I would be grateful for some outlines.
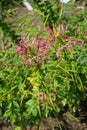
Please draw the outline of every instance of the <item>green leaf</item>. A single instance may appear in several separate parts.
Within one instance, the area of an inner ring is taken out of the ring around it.
[[[21,130],[23,129],[19,126],[16,126],[14,130]]]
[[[38,106],[37,101],[30,99],[32,100],[27,101],[26,103],[27,107],[26,105],[27,109],[28,115],[33,114],[33,116],[36,116],[37,114],[37,104]]]
[[[33,116],[35,116],[36,118],[37,114],[37,109],[34,109],[32,112]]]
[[[9,118],[12,113],[12,111],[8,109],[8,110],[5,111],[4,116],[7,120],[8,116]]]
[[[16,121],[16,117],[15,113],[12,113],[9,118],[10,118],[11,123],[14,124]]]
[[[19,104],[15,101],[13,101],[13,105],[17,108],[19,108]]]
[[[26,105],[32,106],[33,102],[32,100],[28,100],[26,103]]]

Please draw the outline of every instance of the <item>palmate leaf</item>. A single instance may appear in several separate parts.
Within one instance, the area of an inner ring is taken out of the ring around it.
[[[7,109],[4,114],[4,116],[7,120],[8,116],[9,118],[10,116],[12,113],[13,112],[9,109]]]
[[[16,126],[14,130],[21,130],[23,129],[19,126]]]
[[[87,65],[87,51],[83,51],[85,52],[81,52],[77,60],[77,63],[80,65]]]
[[[32,115],[31,114],[34,116],[38,115],[37,114],[37,109],[38,105],[37,101],[36,101],[32,99],[26,102],[27,111],[28,115]]]
[[[32,92],[28,90],[24,90],[21,92],[20,103],[20,107],[22,105],[24,100],[27,98],[29,98],[29,95],[32,95]]]
[[[13,125],[16,121],[16,117],[17,118],[15,113],[12,113],[10,116],[10,120]]]
[[[13,101],[13,104],[15,108],[20,108],[19,104],[15,101]]]

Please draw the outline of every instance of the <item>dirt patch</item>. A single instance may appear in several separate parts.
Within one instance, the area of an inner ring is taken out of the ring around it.
[[[60,112],[58,118],[53,117],[43,118],[40,124],[40,126],[36,126],[36,125],[32,128],[31,129],[29,125],[28,124],[24,130],[39,130],[37,129],[44,130],[87,130],[87,97],[86,100],[81,102],[80,107],[80,111],[75,112],[77,113],[71,114],[68,112]],[[0,130],[13,130],[14,128],[14,126],[10,125],[11,124],[1,119],[0,120]]]

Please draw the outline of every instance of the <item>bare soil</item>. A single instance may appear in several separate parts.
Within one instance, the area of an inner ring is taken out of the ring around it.
[[[87,97],[84,102],[83,100],[80,105],[80,111],[75,112],[77,113],[71,114],[67,111],[64,111],[60,112],[58,118],[53,117],[43,118],[41,122],[39,127],[40,127],[39,129],[38,126],[35,125],[33,128],[30,128],[30,127],[28,124],[24,130],[40,130],[38,129],[43,130],[87,130]],[[13,130],[14,128],[14,126],[10,125],[11,124],[1,119],[0,120],[0,130]]]

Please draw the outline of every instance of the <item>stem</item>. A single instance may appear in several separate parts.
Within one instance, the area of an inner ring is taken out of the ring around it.
[[[63,12],[63,3],[62,1],[61,6],[60,17],[62,16]]]

